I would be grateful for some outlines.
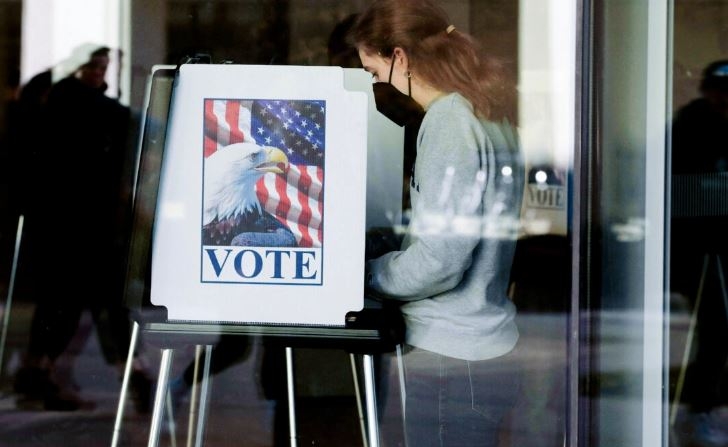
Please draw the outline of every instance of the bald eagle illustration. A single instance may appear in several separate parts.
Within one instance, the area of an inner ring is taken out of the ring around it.
[[[285,247],[296,247],[296,239],[292,232],[273,216],[263,209],[256,194],[255,183],[267,172],[282,174],[288,166],[288,160],[283,151],[274,147],[260,146],[252,142],[244,142],[229,145],[217,151],[205,159],[204,172],[203,218],[202,245]]]

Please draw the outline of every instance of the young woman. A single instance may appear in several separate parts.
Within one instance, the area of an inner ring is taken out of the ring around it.
[[[516,135],[503,111],[508,107],[502,101],[507,91],[497,74],[495,64],[481,54],[473,38],[455,28],[441,9],[428,0],[376,0],[358,19],[351,34],[364,68],[373,75],[377,109],[399,124],[407,123],[410,117],[425,112],[417,139],[417,152],[410,192],[412,210],[409,230],[400,249],[368,262],[367,283],[369,289],[389,299],[401,301],[407,328],[405,355],[406,410],[405,415],[406,434],[409,446],[496,446],[500,423],[518,395],[519,378],[514,352],[519,333],[514,323],[515,307],[506,295],[515,245],[515,236],[523,188],[523,177]]]

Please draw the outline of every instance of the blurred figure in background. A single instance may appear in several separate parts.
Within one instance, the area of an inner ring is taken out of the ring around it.
[[[701,96],[677,111],[672,130],[672,164],[673,182],[671,236],[671,289],[688,298],[692,305],[698,339],[695,347],[694,360],[687,368],[685,383],[685,395],[690,411],[690,432],[695,439],[708,445],[728,445],[728,429],[715,412],[721,402],[721,388],[728,358],[728,239],[725,234],[728,223],[728,192],[726,186],[728,182],[728,59],[711,63],[704,69],[700,89]]]
[[[40,401],[45,409],[76,410],[82,403],[72,390],[62,389],[53,379],[53,368],[57,359],[67,348],[77,329],[83,310],[89,310],[95,322],[104,356],[110,364],[123,366],[129,344],[130,321],[122,302],[122,294],[128,207],[122,198],[128,188],[123,169],[128,149],[130,121],[128,108],[104,94],[108,86],[105,80],[111,49],[101,46],[90,53],[87,60],[70,75],[50,87],[39,119],[27,122],[26,139],[37,144],[29,165],[32,196],[27,207],[26,259],[34,285],[36,306],[31,325],[28,350],[15,381],[15,389],[21,396],[21,401]],[[133,383],[141,385],[143,375],[138,367]],[[149,386],[147,381],[138,390]]]

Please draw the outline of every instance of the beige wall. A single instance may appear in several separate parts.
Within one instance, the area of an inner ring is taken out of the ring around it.
[[[675,0],[674,49],[674,81],[673,108],[676,109],[698,96],[698,87],[703,69],[711,62],[721,59],[728,59],[728,0]]]
[[[164,63],[167,49],[166,34],[167,16],[166,0],[144,0],[132,2],[131,20],[132,24],[131,37],[131,57],[126,59],[124,63],[131,64],[131,90],[130,105],[135,109],[140,109],[144,99],[144,87],[151,67],[156,64]]]

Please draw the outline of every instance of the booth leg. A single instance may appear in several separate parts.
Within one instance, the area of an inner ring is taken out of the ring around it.
[[[163,349],[155,398],[149,438],[148,447],[157,447],[159,442],[160,430],[168,384],[170,368],[172,363],[173,349]]]
[[[359,385],[359,379],[357,371],[356,359],[354,354],[350,354],[350,357],[352,372],[357,408],[362,438],[362,442],[364,447],[368,447],[366,424],[365,423],[362,403],[360,386]]]
[[[297,441],[296,419],[295,402],[295,386],[293,362],[293,355],[292,348],[288,347],[285,348],[286,362],[287,391],[288,399],[288,406],[289,428],[290,443],[291,447],[297,447]]]
[[[408,443],[406,435],[406,391],[405,374],[403,356],[403,349],[401,344],[396,345],[396,352],[398,367],[398,373],[400,389],[400,397],[402,417],[403,428],[405,447],[407,447]]]
[[[117,447],[119,439],[128,389],[134,355],[138,338],[139,330],[139,324],[135,321],[132,326],[132,330],[125,368],[120,391],[119,399],[113,432],[111,447]]]
[[[687,369],[697,322],[697,315],[701,304],[704,285],[708,270],[710,259],[709,255],[705,254],[704,260],[697,291],[695,304],[692,312],[680,370],[678,377],[670,414],[670,418],[669,422],[670,426],[674,426],[677,416],[677,412],[682,395],[683,388],[685,381]]]
[[[722,296],[727,319],[728,319],[728,285],[725,277],[723,273],[723,268],[721,259],[721,255],[716,255],[716,260],[719,277],[720,282],[721,296]]]
[[[171,394],[168,389],[165,398],[165,403],[167,410],[167,431],[170,437],[170,447],[177,447],[176,440],[176,418],[175,409],[172,402]]]
[[[367,413],[367,417],[369,445],[371,447],[379,447],[379,438],[378,419],[376,405],[374,378],[374,374],[373,355],[364,354],[363,357],[363,363],[365,386]]]
[[[2,310],[3,314],[3,322],[2,331],[0,337],[0,377],[2,374],[4,354],[7,337],[8,328],[14,290],[15,279],[17,272],[24,222],[24,216],[20,215],[18,219],[13,259],[8,287],[6,302]]]
[[[188,421],[187,447],[192,447],[192,441],[195,429],[197,413],[198,386],[199,368],[200,360],[202,353],[203,345],[196,345],[195,349],[194,362],[193,377],[190,395],[190,401]]]
[[[200,399],[197,424],[196,439],[195,447],[201,447],[204,437],[204,431],[209,403],[208,395],[211,382],[210,369],[212,350],[212,345],[205,345],[205,361],[203,367],[203,376],[200,388]]]

